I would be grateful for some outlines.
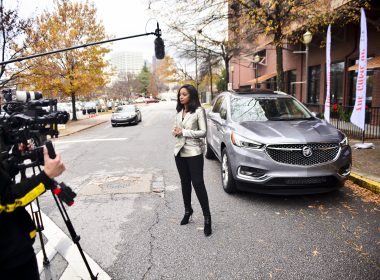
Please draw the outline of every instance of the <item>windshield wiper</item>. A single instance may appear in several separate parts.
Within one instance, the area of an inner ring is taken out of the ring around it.
[[[312,117],[304,117],[290,118],[274,117],[267,119],[270,121],[287,121],[302,120],[311,120],[314,118]]]

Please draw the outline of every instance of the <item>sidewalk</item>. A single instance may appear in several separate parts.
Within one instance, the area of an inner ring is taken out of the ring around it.
[[[352,171],[349,178],[355,183],[376,193],[380,193],[380,140],[366,140],[365,143],[372,143],[375,145],[375,149],[355,149],[354,145],[362,141],[350,139],[350,144],[352,148],[352,163],[353,161]],[[91,118],[87,116],[87,118],[76,121],[70,121],[66,124],[65,129],[60,130],[60,134],[59,137],[63,137],[88,128],[110,121],[111,113],[103,113]]]
[[[64,129],[60,129],[59,132],[59,137],[63,137],[77,132],[82,130],[87,129],[92,127],[106,122],[110,122],[112,112],[106,112],[108,113],[103,113],[96,115],[88,115],[83,119],[81,119],[77,121],[73,121],[71,120],[66,124]]]
[[[372,143],[375,145],[375,149],[355,149],[354,145],[361,142],[360,140],[356,140],[350,139],[350,145],[352,148],[352,171],[350,175],[350,179],[357,184],[370,190],[376,193],[380,193],[380,139],[372,140],[366,140],[365,143]]]

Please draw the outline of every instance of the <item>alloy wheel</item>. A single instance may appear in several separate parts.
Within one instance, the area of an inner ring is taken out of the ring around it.
[[[229,177],[228,159],[228,158],[226,153],[223,154],[222,163],[222,175],[223,185],[226,186],[228,185]]]

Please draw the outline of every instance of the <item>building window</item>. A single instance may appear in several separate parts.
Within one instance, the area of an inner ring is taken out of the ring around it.
[[[269,79],[265,82],[266,84],[266,88],[275,91],[277,90],[277,77],[275,77],[277,76],[273,77]]]
[[[317,104],[319,103],[320,85],[320,65],[316,65],[318,66],[313,66],[308,68],[308,91],[307,102],[311,104]]]
[[[335,63],[331,64],[330,81],[330,90],[331,104],[338,104],[342,105],[343,103],[343,87],[344,67],[344,62],[337,62],[339,63]]]
[[[372,100],[373,84],[373,80],[374,70],[372,69],[367,69],[366,86],[366,106],[371,107],[372,107]],[[354,106],[356,98],[356,87],[357,77],[358,71],[350,71],[350,85],[349,104],[350,106]],[[360,62],[358,60],[354,61],[353,61],[352,65],[358,64]]]
[[[295,85],[296,79],[296,70],[286,71],[287,79],[287,88],[288,94],[289,94],[295,97],[296,93],[296,83]]]

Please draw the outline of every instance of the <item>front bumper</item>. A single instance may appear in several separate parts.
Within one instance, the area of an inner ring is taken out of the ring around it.
[[[285,164],[277,162],[270,157],[265,150],[250,150],[237,147],[231,144],[227,150],[234,179],[238,182],[237,188],[241,190],[276,194],[298,194],[317,193],[331,191],[342,186],[350,173],[352,160],[351,157],[351,148],[348,146],[341,148],[335,160],[331,162],[316,165],[304,166]]]
[[[135,117],[127,118],[111,119],[111,124],[116,125],[129,124],[133,123],[137,123],[138,122],[138,118],[137,116],[133,116]]]

